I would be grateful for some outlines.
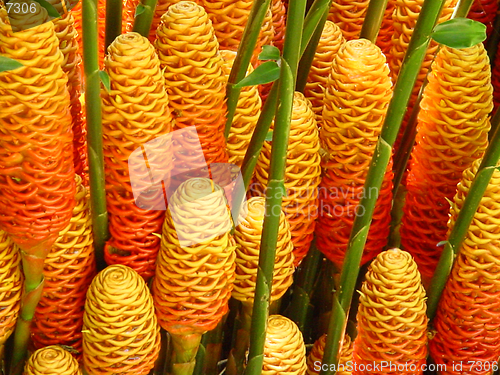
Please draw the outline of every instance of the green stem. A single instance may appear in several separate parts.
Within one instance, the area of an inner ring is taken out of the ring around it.
[[[104,162],[103,151],[101,109],[100,84],[98,60],[97,0],[83,0],[82,6],[83,52],[85,78],[85,92],[87,131],[87,140],[89,167],[90,190],[93,227],[94,245],[97,264],[100,270],[105,267],[104,256],[104,245],[109,236],[108,227],[108,217],[106,204]]]
[[[227,111],[225,129],[225,136],[227,140],[236,109],[241,89],[233,86],[246,76],[247,70],[251,60],[265,17],[270,5],[271,0],[255,0],[252,6],[242,38],[240,43],[238,49],[228,80],[226,92],[227,102]]]
[[[264,348],[272,282],[282,200],[284,189],[284,176],[286,164],[286,159],[295,85],[292,70],[284,57],[281,62],[281,72],[279,80],[279,98],[274,129],[270,162],[270,172],[266,194],[266,213],[264,219],[261,245],[259,255],[259,265],[256,282],[256,287],[252,314],[249,362],[244,375],[260,375],[262,371]],[[289,11],[293,8],[294,0],[292,0]],[[285,49],[287,44],[285,36]],[[305,10],[305,0],[303,4]]]
[[[141,0],[137,8],[136,12],[140,14],[135,16],[133,28],[133,31],[138,33],[147,38],[149,35],[157,3],[158,0]]]
[[[398,79],[394,88],[394,94],[389,105],[383,127],[370,166],[364,187],[364,192],[374,188],[380,191],[386,169],[391,158],[392,148],[397,136],[414,85],[426,53],[432,31],[437,21],[444,4],[445,0],[425,0],[412,37],[409,44]],[[364,215],[356,215],[350,237],[341,273],[338,292],[335,294],[324,354],[323,363],[328,365],[328,370],[320,372],[323,375],[332,374],[330,364],[338,364],[340,352],[348,315],[360,268],[360,262],[367,237],[378,194],[374,196],[368,195],[362,197],[359,206],[364,208]]]
[[[468,14],[471,8],[474,1],[475,0],[459,0],[458,4],[457,4],[453,13],[452,18],[462,18],[467,17]]]
[[[25,277],[24,282],[24,288],[21,300],[21,308],[14,332],[14,336],[12,358],[9,375],[20,375],[23,373],[24,365],[27,355],[30,338],[30,326],[35,313],[36,308],[42,296],[44,280],[43,273],[45,259],[50,250],[55,238],[52,238],[41,243],[34,248],[25,250],[21,249],[21,260]]]
[[[492,138],[489,146],[484,156],[461,209],[446,241],[435,273],[432,279],[428,294],[427,308],[427,315],[431,321],[435,316],[440,298],[445,286],[455,258],[459,251],[482,198],[500,159],[500,128],[498,124],[500,117],[495,114],[495,132]]]
[[[120,0],[106,0],[106,9],[105,32],[105,49],[104,47],[105,54],[110,44],[114,41],[116,37],[120,35],[122,31],[122,22],[123,2]]]
[[[195,367],[197,351],[201,341],[202,335],[200,334],[178,335],[171,334],[173,350],[171,366],[171,375],[192,375]]]
[[[285,313],[285,315],[295,322],[303,334],[309,331],[310,319],[310,314],[312,309],[311,296],[316,286],[323,258],[322,253],[316,248],[315,243],[313,243],[307,255],[304,259],[298,271],[297,270],[293,286],[293,292],[291,301]]]
[[[387,8],[388,0],[371,0],[368,7],[367,12],[360,34],[360,39],[362,38],[370,40],[373,43],[375,43],[380,29],[386,8]]]

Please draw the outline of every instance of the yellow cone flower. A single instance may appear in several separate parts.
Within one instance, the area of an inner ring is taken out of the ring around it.
[[[0,358],[3,357],[4,344],[13,332],[19,312],[22,286],[22,275],[20,265],[20,260],[19,251],[6,233],[0,230]]]
[[[23,67],[0,74],[0,228],[8,232],[14,242],[27,252],[36,247],[46,253],[61,230],[66,227],[71,217],[75,191],[70,106],[70,98],[67,87],[67,78],[62,69],[63,57],[59,49],[59,44],[52,21],[39,24],[48,17],[45,9],[35,2],[37,11],[28,17],[24,14],[14,12],[9,16],[4,8],[0,9],[0,55],[20,61]],[[16,25],[26,29],[14,32]]]
[[[231,227],[231,217],[222,188],[205,178],[194,178],[188,180],[179,187],[169,201],[169,208],[163,228],[162,243],[152,289],[157,313],[161,326],[173,335],[202,334],[215,328],[228,309],[228,301],[230,297],[234,278],[235,245],[229,234]]]
[[[358,204],[362,197],[375,193],[363,190],[369,166],[382,128],[392,91],[391,83],[385,57],[377,46],[365,39],[347,41],[340,49],[333,62],[325,90],[320,136],[322,146],[328,153],[322,163],[324,171],[320,187],[320,212],[316,229],[318,249],[338,266],[342,264]],[[364,252],[361,263],[366,263],[380,252],[386,244],[389,233],[390,213],[392,202],[392,169],[389,165],[385,174]]]
[[[301,375],[305,374],[306,368],[306,351],[303,339],[302,334],[295,323],[286,317],[279,315],[271,315],[268,320],[264,350],[264,358],[262,371],[261,375],[280,375],[284,374],[291,375]]]
[[[164,73],[170,107],[175,121],[174,130],[196,127],[197,136],[176,141],[179,145],[174,150],[174,159],[173,164],[176,171],[190,177],[207,177],[196,171],[212,163],[226,163],[228,159],[224,134],[226,115],[225,93],[227,80],[223,68],[223,61],[219,51],[219,45],[210,19],[204,8],[191,1],[182,1],[171,6],[163,16],[161,23],[157,30],[157,38],[155,43]],[[205,160],[200,160],[196,151],[196,145],[201,145]],[[175,179],[172,190],[174,191],[185,179]]]
[[[340,29],[341,29],[346,40],[351,40],[359,38],[361,30],[368,8],[369,0],[332,0],[331,6],[329,12],[328,19],[338,25]]]
[[[110,92],[102,90],[103,104],[103,139],[106,181],[106,196],[110,222],[109,226],[111,237],[105,247],[105,256],[107,264],[124,264],[131,267],[147,279],[153,276],[156,258],[160,245],[160,239],[153,233],[159,233],[164,220],[164,211],[140,209],[134,198],[129,172],[129,157],[137,149],[149,142],[170,132],[171,128],[171,117],[168,106],[168,100],[158,58],[150,42],[137,33],[127,33],[119,36],[108,48],[109,52],[105,60],[105,70],[110,76]],[[166,149],[155,153],[148,149],[147,156],[149,165],[155,166],[155,175],[166,175],[172,166],[164,162]],[[163,193],[159,192],[157,199],[164,200]]]
[[[259,37],[258,42],[254,51],[253,58],[254,66],[256,67],[263,63],[263,60],[257,60],[258,56],[262,50],[262,46],[267,45],[273,45],[274,36],[275,34],[273,22],[273,15],[271,9],[268,9],[267,13],[266,13]],[[259,92],[263,102],[267,99],[273,83],[268,83],[259,85]]]
[[[152,297],[148,288],[142,277],[132,269],[123,265],[112,265],[100,272],[94,279],[87,293],[87,299],[85,305],[83,332],[83,364],[88,375],[112,375],[117,373],[135,375],[146,375],[153,367],[158,355],[160,347],[160,330],[155,314]]]
[[[81,375],[82,372],[76,359],[67,351],[60,346],[53,345],[55,346],[49,346],[39,349],[32,354],[25,366],[23,375],[49,375],[53,374],[62,375]]]
[[[259,254],[265,209],[265,198],[261,197],[255,197],[248,200],[242,209],[240,217],[240,222],[235,231],[235,239],[238,246],[236,250],[236,279],[234,283],[233,297],[245,304],[253,305],[257,275]],[[292,283],[294,270],[293,263],[294,259],[293,252],[293,245],[291,241],[290,227],[284,213],[282,211],[280,218],[278,237],[276,248],[275,263],[273,275],[272,289],[270,299],[271,303],[281,298]]]
[[[306,375],[315,375],[320,373],[326,342],[327,335],[324,334],[315,342],[306,360],[307,368]],[[353,349],[353,342],[348,334],[345,334],[342,347],[336,374],[339,375],[351,375],[353,368],[353,359],[352,355]],[[329,369],[331,367],[327,364]]]
[[[60,234],[46,258],[44,268],[44,289],[41,300],[37,306],[32,327],[32,339],[36,348],[57,344],[70,346],[81,355],[81,343],[84,307],[86,292],[95,274],[96,269],[93,244],[92,225],[87,189],[82,185],[82,179],[76,175],[77,189],[75,199],[77,203],[73,211],[73,216],[69,224]]]
[[[229,156],[229,163],[236,164],[241,168],[243,160],[247,150],[251,138],[261,112],[262,102],[258,90],[256,86],[248,86],[242,88],[238,101],[227,142],[227,148]],[[224,71],[228,77],[236,55],[235,51],[222,50],[220,52],[224,62]],[[249,73],[254,70],[250,66],[248,72]]]
[[[319,41],[308,77],[304,93],[305,97],[311,102],[313,110],[316,116],[317,121],[321,124],[323,105],[324,91],[333,61],[340,48],[345,41],[341,29],[334,23],[330,21],[326,21],[321,37]]]
[[[365,368],[384,361],[395,366],[397,370],[390,372],[402,375],[410,375],[423,374],[422,365],[426,362],[427,350],[427,323],[425,293],[416,264],[408,253],[398,249],[390,249],[379,254],[371,264],[360,292],[361,296],[357,313],[358,333],[354,343],[353,357],[358,369],[362,364]],[[383,374],[386,369],[379,372],[373,370],[372,374]]]
[[[302,93],[296,92],[294,96],[292,116],[287,154],[287,163],[285,173],[285,187],[287,194],[283,197],[282,205],[287,221],[290,225],[292,242],[294,246],[294,262],[297,266],[308,252],[313,236],[318,210],[318,188],[321,178],[321,164],[319,137],[316,121],[309,102]],[[250,194],[256,189],[262,196],[268,183],[270,164],[271,150],[272,146],[271,142],[265,142],[259,156],[255,170],[255,183],[250,188]]]
[[[500,171],[496,168],[481,200],[457,257],[440,301],[434,323],[436,334],[430,342],[429,350],[436,364],[446,365],[449,370],[442,374],[491,374],[492,365],[497,362],[500,350]],[[453,227],[476,174],[481,160],[476,160],[471,167],[465,170],[450,210],[449,229]],[[451,371],[454,364],[462,363],[462,371]]]
[[[401,246],[413,255],[424,278],[428,279],[432,276],[442,250],[437,244],[446,238],[449,202],[453,197],[464,170],[470,166],[472,162],[482,156],[488,144],[488,132],[490,128],[489,115],[492,108],[492,90],[489,60],[482,43],[465,49],[454,49],[442,47],[435,60],[428,84],[424,92],[417,127],[417,136],[411,159],[407,181],[407,189],[401,231]]]

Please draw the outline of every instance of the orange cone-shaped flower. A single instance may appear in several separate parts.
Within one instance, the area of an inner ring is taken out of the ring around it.
[[[264,357],[262,375],[280,375],[284,374],[295,375],[301,375],[305,374],[306,368],[306,349],[303,340],[302,334],[296,324],[286,317],[279,315],[273,315],[269,317],[266,333],[266,339],[264,349]]]
[[[423,374],[422,365],[426,362],[427,350],[427,323],[425,293],[416,264],[408,253],[398,249],[390,249],[378,255],[370,266],[360,292],[361,296],[357,314],[358,334],[355,340],[353,355],[357,369],[353,374],[380,375],[384,374],[397,375],[414,375]],[[385,362],[392,366],[377,370],[373,365]]]
[[[44,272],[45,281],[43,295],[35,311],[35,316],[32,328],[32,339],[36,348],[52,345],[61,345],[70,346],[80,355],[85,296],[88,288],[95,274],[95,262],[93,245],[92,226],[89,203],[89,197],[80,177],[77,176],[76,206],[73,210],[73,216],[68,226],[62,231],[54,244],[45,261]]]
[[[155,42],[157,35],[156,33],[159,25],[160,25],[163,14],[167,12],[168,8],[172,5],[181,1],[182,0],[158,0],[155,10],[150,31],[148,38],[153,44]],[[199,3],[199,1],[194,1],[195,3]]]
[[[378,198],[362,261],[363,264],[377,255],[386,244],[389,233],[390,214],[392,195],[392,167],[388,166],[380,192],[364,191],[364,185],[369,167],[382,126],[392,93],[389,73],[384,56],[378,47],[366,39],[348,41],[341,47],[333,62],[325,91],[323,114],[320,135],[322,146],[328,153],[323,162],[324,172],[320,186],[320,212],[316,229],[318,249],[338,266],[342,264],[357,208],[361,214],[364,207],[358,207],[361,197],[379,193]]]
[[[474,1],[467,17],[471,19],[482,23],[486,25],[487,29],[487,35],[489,36],[493,29],[493,23],[497,14],[498,8],[498,0],[474,0]]]
[[[229,162],[236,165],[241,168],[243,160],[259,117],[261,112],[262,102],[258,90],[256,86],[248,86],[242,88],[238,101],[227,142],[227,148],[229,156]],[[224,62],[224,70],[227,76],[229,76],[236,54],[234,51],[222,50],[220,52]],[[248,73],[254,70],[250,65]]]
[[[295,91],[287,154],[287,162],[285,174],[285,187],[287,194],[283,197],[282,206],[291,230],[291,237],[294,248],[294,264],[298,265],[308,252],[313,236],[318,210],[318,188],[321,178],[321,164],[319,137],[316,121],[309,102],[302,93]],[[264,196],[269,176],[272,142],[265,142],[259,156],[255,170],[255,179],[256,183],[251,186],[250,191]]]
[[[306,360],[307,368],[306,375],[315,375],[320,373],[323,358],[327,335],[325,333],[315,342]],[[336,374],[339,375],[351,375],[353,368],[353,358],[352,354],[353,350],[353,343],[349,335],[345,334],[342,347]]]
[[[123,12],[122,29],[122,33],[132,32],[134,21],[134,19],[137,5],[141,2],[138,0],[123,0]]]
[[[489,114],[492,108],[492,88],[490,82],[490,68],[488,58],[482,43],[466,49],[451,49],[443,46],[437,56],[422,100],[417,129],[416,143],[412,153],[407,183],[408,192],[406,196],[401,231],[401,243],[403,248],[414,256],[425,281],[431,277],[437,264],[442,248],[436,245],[446,237],[449,206],[449,201],[454,196],[463,171],[471,165],[473,161],[482,156],[488,144]]]
[[[152,297],[144,280],[132,269],[123,265],[112,265],[100,272],[94,279],[88,291],[85,306],[83,333],[83,364],[88,375],[110,375],[115,374],[146,375],[153,367],[158,355],[160,347],[160,329],[155,314]]]
[[[247,305],[253,305],[258,267],[258,263],[263,223],[265,211],[265,197],[253,197],[246,202],[242,209],[240,216],[240,222],[235,231],[235,239],[238,246],[236,250],[236,279],[234,283],[233,297]],[[276,248],[275,262],[270,300],[271,303],[281,298],[292,283],[294,269],[293,265],[294,257],[289,224],[283,212],[281,212],[280,219],[278,237]]]
[[[181,184],[169,201],[169,208],[163,228],[162,243],[152,288],[157,315],[161,326],[170,333],[174,344],[173,366],[194,368],[196,354],[202,334],[215,328],[227,312],[235,275],[235,244],[229,232],[232,226],[231,215],[224,194],[224,190],[208,178],[192,178]]]
[[[280,0],[272,0],[271,8],[274,34],[273,41],[273,45],[282,51],[283,47],[286,27],[286,9],[284,3]]]
[[[70,94],[72,123],[74,152],[73,155],[75,169],[75,173],[82,177],[84,186],[88,186],[88,168],[87,155],[86,128],[84,110],[80,101],[80,97],[82,94],[82,80],[81,51],[79,48],[77,37],[77,31],[75,27],[75,21],[72,13],[64,13],[61,2],[57,0],[51,0],[50,2],[63,16],[53,20],[55,28],[56,34],[59,40],[59,48],[63,54],[64,58],[62,67],[68,78],[68,89]]]
[[[385,11],[381,26],[377,39],[376,43],[381,49],[389,62],[390,56],[390,49],[392,46],[392,36],[394,32],[393,21],[392,19],[396,4],[396,0],[388,0],[387,7]]]
[[[496,169],[482,199],[459,252],[441,298],[434,323],[436,334],[430,342],[430,352],[436,364],[446,365],[447,370],[440,374],[491,374],[493,365],[497,363],[500,351],[500,171]],[[452,228],[466,197],[481,160],[476,160],[471,167],[465,170],[450,210],[451,216],[448,228]],[[462,367],[459,371],[459,363]]]
[[[5,9],[0,9],[0,55],[20,61],[24,66],[15,70],[0,73],[0,229],[5,230],[22,250],[28,253],[44,249],[38,256],[43,259],[62,229],[66,227],[71,217],[74,204],[75,185],[74,176],[70,105],[70,98],[67,87],[67,78],[62,68],[63,57],[59,49],[59,43],[52,22],[45,22],[38,26],[34,26],[48,16],[43,7],[36,7],[38,12],[28,19],[20,13],[11,13],[9,18]],[[25,30],[14,32],[10,24],[21,26]],[[29,21],[35,24],[31,28]]]
[[[235,265],[235,245],[229,234],[231,227],[231,218],[224,194],[224,190],[211,180],[203,178],[194,178],[186,181],[179,187],[169,201],[169,208],[163,228],[162,243],[152,289],[159,322],[164,329],[175,335],[202,334],[215,328],[228,309],[228,303],[233,285]]]
[[[20,259],[19,251],[5,232],[0,231],[0,358],[3,358],[3,352],[5,343],[12,333],[17,319],[20,306],[22,283],[22,277],[20,265]]]
[[[321,37],[319,41],[307,80],[306,86],[304,92],[305,97],[311,102],[312,108],[316,116],[316,120],[321,124],[323,105],[324,91],[333,61],[340,48],[345,41],[341,29],[334,23],[330,21],[326,21]]]
[[[359,38],[361,30],[368,8],[369,0],[332,0],[331,6],[329,12],[328,19],[338,25],[340,29],[341,29],[346,40],[351,40]]]
[[[145,38],[136,33],[127,33],[120,36],[111,44],[105,62],[105,69],[110,77],[110,92],[103,91],[103,139],[105,164],[107,205],[109,216],[111,237],[105,247],[105,259],[108,264],[124,264],[131,267],[147,279],[154,275],[156,257],[160,246],[160,239],[154,234],[160,232],[164,217],[164,210],[145,210],[137,206],[132,190],[129,172],[129,157],[136,150],[149,142],[170,132],[171,128],[171,117],[168,106],[168,100],[158,58],[151,43]],[[155,166],[155,174],[166,175],[171,167],[165,160],[164,150],[154,152],[150,150],[147,155],[149,166]],[[151,197],[151,200],[164,198],[161,190],[158,197]]]
[[[34,352],[30,357],[27,363],[26,363],[23,375],[49,375],[53,374],[62,375],[81,375],[82,372],[76,359],[67,351],[60,346],[53,345],[42,348]]]
[[[163,16],[157,31],[158,36],[155,43],[164,73],[169,102],[175,122],[174,129],[196,128],[197,137],[177,139],[174,148],[174,167],[177,173],[183,172],[185,177],[207,177],[199,174],[199,168],[206,168],[206,164],[227,162],[228,158],[224,134],[226,107],[225,100],[226,78],[223,68],[223,63],[215,33],[206,11],[201,6],[189,1],[182,1],[171,6]],[[197,144],[201,145],[205,160],[200,160],[195,150]],[[186,179],[178,179],[173,182],[173,191]]]

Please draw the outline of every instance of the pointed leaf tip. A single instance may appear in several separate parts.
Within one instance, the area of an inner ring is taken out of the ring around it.
[[[3,72],[17,69],[24,66],[23,65],[23,64],[16,60],[3,56],[0,55],[0,72]]]
[[[259,54],[258,59],[261,60],[276,60],[280,59],[280,52],[278,48],[274,46],[268,45],[264,45],[262,48],[262,52]]]
[[[246,86],[250,86],[268,83],[274,81],[279,78],[280,72],[280,68],[275,61],[267,61],[260,65],[251,73],[244,78],[239,82],[232,87],[237,88],[241,88]]]
[[[107,92],[111,91],[110,90],[110,80],[109,76],[106,71],[101,70],[100,69],[99,74],[100,79],[104,86]]]
[[[486,39],[486,26],[479,22],[466,18],[455,18],[437,25],[434,30],[431,36],[437,42],[451,48],[462,49],[471,47],[482,42]]]

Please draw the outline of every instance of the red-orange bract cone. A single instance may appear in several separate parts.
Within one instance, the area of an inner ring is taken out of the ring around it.
[[[185,180],[192,177],[208,177],[202,170],[212,163],[226,163],[228,159],[224,134],[226,118],[226,78],[223,68],[223,63],[214,29],[207,13],[202,6],[190,1],[182,1],[171,6],[163,16],[157,31],[156,47],[164,74],[169,103],[174,119],[174,131],[189,128],[194,131],[188,136],[176,135],[184,132],[174,132],[174,158],[173,162],[175,173],[172,177],[172,192]],[[196,149],[201,147],[204,157],[203,161]]]
[[[498,8],[498,0],[474,0],[474,1],[467,17],[468,18],[482,23],[486,25],[487,29],[487,34],[489,37],[493,29],[493,23],[497,14]]]
[[[459,375],[463,374],[478,375],[492,374],[493,367],[498,367],[500,348],[500,171],[496,169],[486,189],[460,250],[442,295],[434,322],[434,326],[437,332],[430,342],[430,352],[437,365],[446,365],[446,371],[441,371],[442,375]],[[479,166],[481,160],[476,160],[471,167],[465,170],[450,210],[449,229],[453,226],[460,210],[464,208],[463,204]]]
[[[340,48],[331,67],[330,74],[325,91],[320,136],[322,146],[328,153],[322,163],[324,171],[320,187],[319,219],[316,226],[317,244],[319,250],[338,266],[342,264],[351,230],[356,214],[363,214],[363,207],[358,207],[361,197],[379,195],[363,256],[362,263],[366,263],[380,252],[386,244],[389,233],[390,214],[392,195],[392,176],[391,165],[387,167],[381,191],[364,191],[364,184],[368,170],[382,126],[392,92],[388,69],[385,58],[380,49],[367,39],[349,41]]]
[[[105,60],[105,69],[110,77],[110,92],[103,91],[103,136],[106,182],[106,196],[110,222],[109,226],[111,237],[105,248],[105,259],[108,264],[124,264],[132,268],[147,280],[153,276],[157,254],[160,246],[160,240],[156,234],[160,232],[164,217],[164,211],[139,208],[132,191],[131,177],[129,171],[129,158],[134,151],[169,133],[171,129],[171,117],[168,106],[168,100],[158,58],[150,41],[136,33],[127,33],[118,37],[109,47],[109,53]],[[171,167],[164,154],[170,151],[148,147],[147,162],[154,170],[155,175],[166,176]],[[165,202],[162,191],[153,191],[149,200]]]
[[[72,348],[81,359],[82,342],[81,344],[85,295],[95,273],[95,263],[92,230],[92,222],[90,214],[89,199],[86,188],[82,184],[81,178],[77,175],[77,192],[75,198],[77,203],[73,211],[73,215],[69,224],[60,234],[49,253],[45,262],[44,271],[45,283],[42,297],[36,309],[32,333],[32,339],[36,348],[52,345],[64,345]]]
[[[482,43],[466,49],[452,49],[448,47],[442,47],[435,60],[428,84],[424,92],[418,120],[416,142],[412,153],[407,182],[407,188],[401,230],[401,246],[414,256],[426,284],[433,274],[442,250],[437,244],[446,238],[449,207],[449,201],[454,195],[463,171],[471,165],[473,161],[482,156],[488,144],[489,114],[492,108],[492,88],[490,82],[490,70],[489,61],[484,47]]]

